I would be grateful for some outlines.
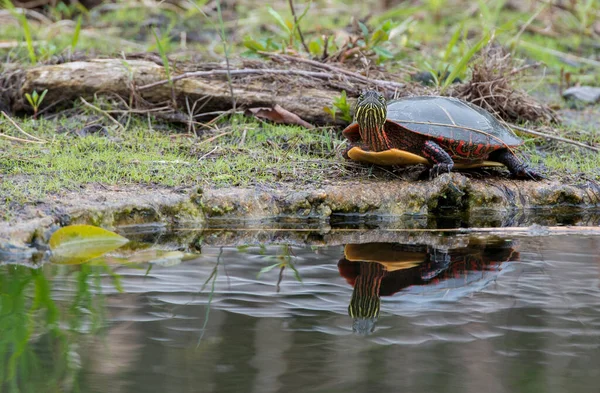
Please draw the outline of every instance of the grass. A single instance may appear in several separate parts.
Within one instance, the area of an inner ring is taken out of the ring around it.
[[[277,126],[258,122],[241,117],[234,117],[224,128],[200,138],[185,134],[175,135],[154,130],[161,124],[154,124],[151,130],[145,119],[133,119],[125,131],[110,131],[108,136],[92,135],[81,137],[68,133],[57,133],[58,128],[75,127],[67,119],[55,123],[43,120],[22,122],[21,127],[28,133],[52,141],[47,144],[15,144],[0,138],[0,173],[5,174],[0,186],[0,192],[5,202],[27,203],[67,190],[76,190],[87,184],[121,185],[136,184],[148,186],[181,187],[209,184],[216,186],[245,186],[282,182],[308,183],[317,182],[322,178],[338,176],[343,163],[334,153],[341,141],[329,129],[308,131],[297,127]],[[209,142],[203,141],[223,133],[228,133]]]
[[[155,123],[150,129],[145,119],[134,118],[124,131],[111,130],[107,136],[95,134],[81,137],[68,133],[57,133],[58,129],[78,128],[66,119],[56,122],[30,120],[20,123],[25,132],[52,142],[45,144],[16,144],[0,138],[0,171],[5,177],[0,186],[0,192],[6,202],[27,203],[67,190],[76,190],[87,184],[122,185],[134,184],[167,187],[191,187],[196,185],[227,186],[247,186],[288,182],[296,184],[318,184],[329,179],[338,179],[343,172],[350,174],[339,154],[343,141],[337,133],[328,129],[310,131],[297,127],[272,125],[241,117],[234,117],[217,131],[198,138],[188,134],[171,134],[156,130],[162,125]],[[587,172],[599,179],[600,156],[568,146],[553,146],[554,152],[542,155],[536,148],[538,141],[530,139],[524,150],[534,164],[542,164],[551,171]],[[571,126],[563,126],[560,133],[584,142],[598,142],[597,134]]]

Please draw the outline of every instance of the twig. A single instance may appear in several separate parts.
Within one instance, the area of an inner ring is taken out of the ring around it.
[[[600,148],[599,148],[569,139],[548,134],[511,124],[509,126],[525,133],[538,136],[556,140],[592,150],[595,151],[600,152]]]
[[[517,34],[511,41],[515,42],[519,42],[518,41],[523,33],[531,24],[545,9],[548,4],[544,4],[531,16],[521,28]]]
[[[198,143],[198,146],[203,144],[208,143],[223,136],[229,135],[230,134],[234,132],[232,131],[227,131],[229,132],[224,132],[222,133],[206,139]]]
[[[219,148],[219,146],[215,146],[213,149],[199,158],[198,161],[201,161],[208,156],[214,152]]]
[[[0,42],[0,49],[7,49],[16,48],[24,45],[24,43],[20,41],[11,41],[7,42]],[[44,42],[42,41],[33,41],[32,40],[31,45],[36,46],[44,44]]]
[[[32,9],[16,8],[14,11],[18,14],[24,14],[26,17],[34,19],[41,23],[41,24],[48,25],[52,24],[52,20],[40,13]],[[5,17],[3,16],[11,17],[13,16],[13,10],[7,10],[0,10],[0,17]]]
[[[173,108],[166,106],[165,107],[161,107],[145,109],[138,109],[116,110],[107,110],[106,113],[127,114],[131,114],[129,113],[138,114],[143,114],[155,112],[160,112],[169,111]]]
[[[309,49],[305,42],[303,35],[301,31],[295,11],[293,3],[293,0],[288,0],[289,4],[294,20],[294,24],[299,34],[301,42],[304,48],[307,53],[310,53]]]
[[[112,121],[113,123],[117,125],[117,127],[123,131],[125,130],[122,124],[120,123],[107,112],[89,103],[82,97],[80,97],[81,101],[87,106],[100,113],[104,115]]]
[[[357,73],[338,67],[312,60],[288,55],[270,53],[268,52],[259,51],[258,53],[271,57],[285,59],[291,61],[303,63],[319,68],[334,72],[343,74],[365,83],[372,83],[387,88],[405,88],[405,84],[391,81],[386,81],[369,78]]]
[[[28,143],[33,143],[42,144],[46,142],[41,142],[24,139],[10,136],[0,132],[0,138],[4,138],[12,141]]]
[[[331,79],[335,77],[332,74],[323,72],[317,72],[298,70],[265,69],[238,69],[236,70],[230,70],[229,74],[233,76],[238,75],[274,75],[278,74],[283,75],[294,75],[308,77],[313,77],[321,79]],[[173,81],[195,77],[204,77],[222,75],[228,75],[228,70],[213,70],[209,71],[199,71],[184,73],[170,79]],[[162,80],[139,87],[138,88],[139,91],[144,90],[168,83],[168,80]]]
[[[331,73],[289,69],[290,70],[274,69],[238,69],[229,71],[229,75],[233,76],[240,75],[295,75],[305,77],[312,77],[325,80],[336,79],[335,75]],[[372,79],[367,78],[361,75],[335,67],[324,64],[321,65],[331,67],[332,71],[344,74],[358,81],[365,83],[375,84],[388,89],[405,88],[404,84],[395,82]],[[221,75],[228,75],[228,70],[213,70],[209,71],[199,71],[184,73],[170,79],[173,81],[196,77],[205,77]],[[138,87],[137,90],[140,91],[169,83],[169,80],[162,80]],[[304,62],[309,60],[302,59]]]
[[[572,14],[574,14],[574,9],[569,7],[565,5],[560,2],[549,1],[537,0],[537,1],[550,6],[557,8],[561,10],[566,11]],[[600,17],[600,11],[593,12],[595,11],[592,10],[588,12],[590,13]],[[577,3],[573,3],[571,4],[575,4]]]
[[[328,51],[329,37],[328,35],[325,35],[323,39],[324,43],[323,53],[322,54],[321,59],[323,60],[327,59],[328,55]]]
[[[563,52],[549,48],[524,41],[519,41],[518,45],[531,48],[563,58],[597,67],[600,67],[600,62],[590,59],[574,55],[569,53]]]
[[[541,62],[538,62],[534,63],[528,64],[515,68],[509,72],[507,76],[510,76],[515,75],[521,73],[525,70],[526,70],[530,68],[535,68],[541,66],[542,64]]]
[[[3,111],[1,113],[18,131],[30,138],[34,140],[35,141],[30,141],[28,142],[39,143],[46,143],[48,142],[44,140],[36,137],[26,132],[11,118]],[[10,137],[7,135],[3,134],[8,139],[12,139],[16,137]],[[15,139],[20,140],[20,138]]]
[[[171,164],[177,164],[187,166],[191,166],[192,164],[188,162],[180,160],[167,161],[165,160],[159,160],[157,161],[142,161],[142,163],[157,164],[162,164],[166,165]]]
[[[127,10],[137,8],[145,8],[149,6],[146,2],[139,2],[129,2],[120,4],[106,3],[94,8],[91,12],[92,16],[101,16],[97,14],[99,14],[114,11],[119,11],[125,9]],[[170,3],[163,1],[158,2],[153,2],[151,6],[154,8],[172,12],[176,14],[182,11],[182,8]],[[176,3],[179,5],[183,5],[183,3]]]

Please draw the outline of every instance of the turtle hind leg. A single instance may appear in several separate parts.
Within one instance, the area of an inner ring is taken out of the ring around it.
[[[430,179],[434,178],[443,173],[449,173],[452,169],[454,165],[454,162],[448,153],[444,150],[438,144],[431,140],[427,140],[424,144],[422,149],[422,153],[424,157],[428,159],[434,163],[433,167],[430,170],[429,175]]]
[[[521,161],[513,152],[508,149],[500,149],[495,151],[490,154],[489,159],[504,164],[514,177],[522,179],[540,180],[545,178],[545,177],[532,169],[528,168],[527,164]]]

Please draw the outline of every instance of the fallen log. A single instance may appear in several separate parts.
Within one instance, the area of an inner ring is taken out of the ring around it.
[[[86,100],[99,95],[118,95],[131,105],[127,109],[137,113],[150,111],[172,121],[187,122],[192,118],[204,121],[233,109],[249,113],[279,108],[279,112],[290,114],[285,118],[294,118],[291,124],[320,126],[325,125],[346,125],[347,121],[338,116],[334,119],[324,108],[332,108],[344,90],[348,98],[347,104],[352,107],[356,96],[364,90],[375,89],[384,93],[387,98],[417,95],[437,95],[440,91],[420,85],[393,81],[399,77],[381,71],[373,72],[370,77],[333,65],[285,55],[271,55],[272,61],[239,61],[229,70],[221,63],[198,64],[184,63],[172,66],[169,77],[159,57],[144,53],[142,58],[132,54],[129,59],[87,59],[81,56],[72,61],[37,66],[29,69],[6,71],[0,77],[0,110],[7,112],[33,111],[25,99],[25,93],[48,90],[41,109],[61,103],[68,103],[82,98]],[[536,102],[520,90],[511,90],[506,79],[502,79],[502,96],[514,97],[505,111],[495,114],[506,121],[512,121],[514,113],[521,113],[516,120],[540,120],[557,119],[549,107]],[[471,96],[473,84],[481,83],[473,81],[456,86],[451,94],[488,109],[494,109],[489,102]],[[536,135],[589,147],[579,143],[537,132]],[[278,122],[279,115],[269,119]]]
[[[151,107],[175,100],[181,110],[198,101],[199,114],[230,110],[233,106],[226,68],[214,64],[211,69],[188,73],[172,73],[170,83],[163,66],[147,60],[94,59],[92,60],[67,62],[62,64],[40,66],[11,73],[9,82],[5,79],[3,84],[8,91],[8,100],[13,111],[27,111],[31,109],[23,98],[29,92],[48,90],[43,106],[62,101],[72,101],[81,97],[85,99],[102,94],[116,94],[134,103],[134,109]],[[230,74],[236,107],[242,109],[257,107],[274,107],[278,105],[314,125],[343,124],[339,118],[336,122],[323,108],[330,107],[343,90],[354,96],[363,89],[375,86],[382,88],[383,81],[374,81],[371,85],[362,80],[343,73],[336,73],[330,70],[313,70],[305,68],[264,68],[269,62],[255,68],[231,69]],[[398,90],[399,83],[390,81],[390,89]]]

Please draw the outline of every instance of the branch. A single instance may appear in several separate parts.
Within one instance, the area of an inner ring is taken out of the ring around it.
[[[569,139],[544,133],[515,125],[509,123],[509,127],[514,128],[525,133],[533,135],[547,138],[567,143],[595,151],[600,152],[600,148],[599,148]]]
[[[375,84],[388,89],[402,89],[406,87],[406,84],[390,81],[386,81],[374,79],[370,79],[362,75],[342,68],[312,60],[288,55],[270,53],[268,52],[259,51],[258,53],[274,58],[278,58],[306,64],[337,73],[343,74],[361,82],[372,84]]]
[[[112,116],[107,112],[88,102],[82,97],[80,97],[80,99],[85,105],[98,112],[104,115],[105,116],[114,123],[117,127],[123,131],[125,131],[125,130],[124,126],[120,123]]]
[[[336,79],[336,75],[328,72],[320,72],[289,69],[290,70],[274,69],[238,69],[236,70],[221,70],[199,71],[184,73],[170,79],[173,82],[178,80],[196,77],[207,77],[221,75],[241,76],[242,75],[293,75],[305,77],[312,77],[325,80]],[[406,86],[400,83],[367,78],[359,74],[339,68],[305,59],[297,58],[290,56],[268,54],[274,56],[279,56],[285,58],[289,57],[296,61],[305,62],[308,64],[315,63],[321,65],[323,69],[327,69],[339,74],[343,74],[358,82],[371,84],[375,84],[387,89],[394,89],[403,88]],[[158,86],[169,83],[169,80],[162,80],[138,87],[138,91],[149,89]]]
[[[44,140],[36,137],[26,132],[10,117],[3,111],[1,113],[19,132],[34,140],[27,140],[10,136],[2,133],[0,133],[0,135],[4,138],[11,140],[23,142],[35,143],[39,143],[41,144],[46,143],[48,142]]]
[[[302,44],[306,52],[310,54],[310,53],[309,49],[304,40],[304,38],[299,25],[297,16],[296,15],[293,3],[293,0],[288,0],[289,4],[294,20],[294,24],[296,27],[298,31],[301,41]]]
[[[307,77],[313,77],[321,79],[331,79],[335,77],[332,74],[323,72],[317,72],[298,70],[265,69],[238,69],[236,70],[229,70],[230,75],[279,75],[293,75]],[[228,70],[212,70],[210,71],[200,71],[184,73],[170,79],[173,81],[196,77],[204,77],[222,75],[228,75]],[[169,80],[162,80],[139,87],[138,88],[139,91],[144,90],[164,84],[169,83]]]

